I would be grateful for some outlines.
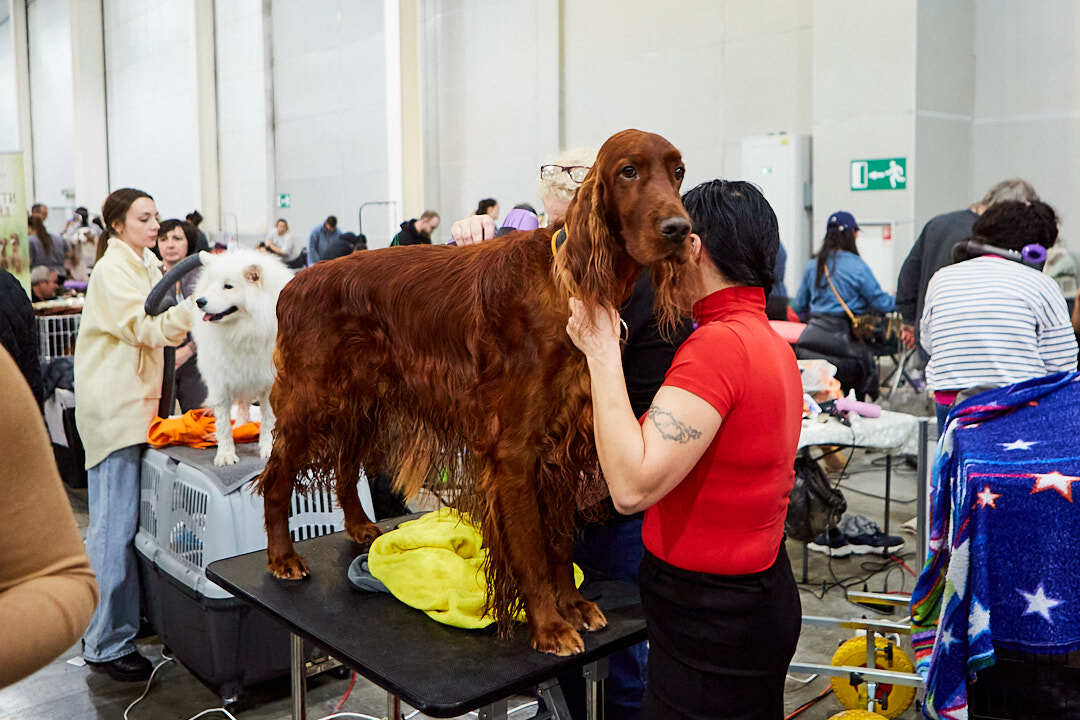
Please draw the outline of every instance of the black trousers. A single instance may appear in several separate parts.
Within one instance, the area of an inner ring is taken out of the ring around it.
[[[722,718],[726,720],[783,720],[784,680],[788,666],[795,652],[801,625],[801,602],[783,542],[773,565],[762,572],[737,576],[722,576],[688,571],[670,565],[646,551],[641,566],[639,581],[650,646],[646,688],[642,717],[651,720]]]

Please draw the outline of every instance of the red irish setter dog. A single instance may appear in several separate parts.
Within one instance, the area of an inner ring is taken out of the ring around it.
[[[607,621],[595,604],[584,600],[572,583],[571,556],[578,507],[600,477],[593,435],[589,378],[584,357],[572,344],[565,331],[569,295],[617,307],[626,300],[643,265],[651,265],[660,319],[669,322],[687,310],[678,286],[689,265],[687,235],[690,225],[679,195],[684,169],[679,151],[661,136],[628,129],[608,139],[567,211],[565,241],[551,228],[519,233],[471,247],[414,246],[358,253],[306,269],[285,287],[278,300],[277,379],[270,398],[278,418],[271,456],[257,485],[264,496],[269,569],[277,578],[301,579],[309,572],[289,537],[289,498],[294,485],[334,483],[348,536],[359,543],[371,542],[380,532],[363,511],[355,484],[361,469],[393,471],[397,486],[411,496],[426,482],[479,524],[489,552],[487,575],[489,609],[505,634],[523,604],[536,650],[567,655],[585,649],[578,630],[601,630]]]

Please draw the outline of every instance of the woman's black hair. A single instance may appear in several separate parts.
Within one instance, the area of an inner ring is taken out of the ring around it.
[[[197,251],[198,235],[198,230],[190,222],[173,218],[163,221],[159,224],[158,241],[159,241],[175,228],[180,227],[185,235],[187,246],[185,253],[185,257],[193,254]],[[151,251],[161,260],[161,257],[156,242]]]
[[[743,181],[726,181],[718,179],[700,184],[683,195],[682,199],[691,219],[693,232],[700,236],[703,245],[713,263],[726,279],[736,284],[763,287],[768,294],[775,282],[775,263],[780,241],[776,216],[771,206],[759,189],[751,183]]]
[[[525,210],[535,215],[538,215],[537,211],[531,204],[522,202],[515,205],[513,209],[520,209]]]
[[[977,243],[1009,250],[1020,251],[1027,245],[1037,244],[1050,249],[1058,240],[1058,217],[1053,208],[1045,202],[1036,200],[1029,203],[1012,201],[1000,202],[991,205],[974,223],[970,240]],[[961,262],[982,254],[969,251],[965,242],[953,247],[953,262]]]
[[[498,204],[495,198],[486,198],[479,201],[475,215],[483,215],[487,213],[488,209]]]
[[[841,250],[849,252],[855,255],[859,255],[856,240],[856,228],[841,228],[834,226],[828,228],[821,247],[815,256],[817,259],[815,284],[820,287],[824,287],[826,283],[824,275],[825,269],[832,255]]]
[[[190,213],[185,216],[187,221],[193,225],[197,228],[201,223],[204,219],[200,212],[196,209]]]
[[[80,227],[88,227],[89,223],[88,221],[89,215],[87,208],[81,206],[74,209],[74,214],[79,215],[80,221]]]

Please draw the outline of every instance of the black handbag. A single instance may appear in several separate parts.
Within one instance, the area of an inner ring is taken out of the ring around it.
[[[824,269],[828,283],[834,295],[838,300],[846,313],[851,324],[851,335],[856,340],[871,345],[886,345],[899,336],[900,332],[900,323],[898,318],[893,315],[888,315],[872,313],[854,315],[837,290],[831,279],[828,267],[826,264]]]
[[[816,461],[801,453],[794,461],[795,481],[789,497],[789,502],[785,525],[785,531],[788,537],[804,542],[810,542],[829,527],[836,527],[847,508],[845,498],[841,492],[830,484],[824,472]]]

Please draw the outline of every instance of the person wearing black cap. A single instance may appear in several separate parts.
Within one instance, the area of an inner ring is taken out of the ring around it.
[[[801,316],[809,314],[809,323],[796,345],[797,357],[804,358],[826,357],[837,366],[837,377],[845,391],[852,387],[858,396],[878,397],[877,374],[872,354],[866,345],[853,339],[848,312],[857,315],[873,312],[886,313],[895,311],[895,298],[881,288],[871,269],[860,256],[856,243],[859,228],[852,213],[837,210],[827,221],[827,231],[820,250],[807,266],[793,307]]]

